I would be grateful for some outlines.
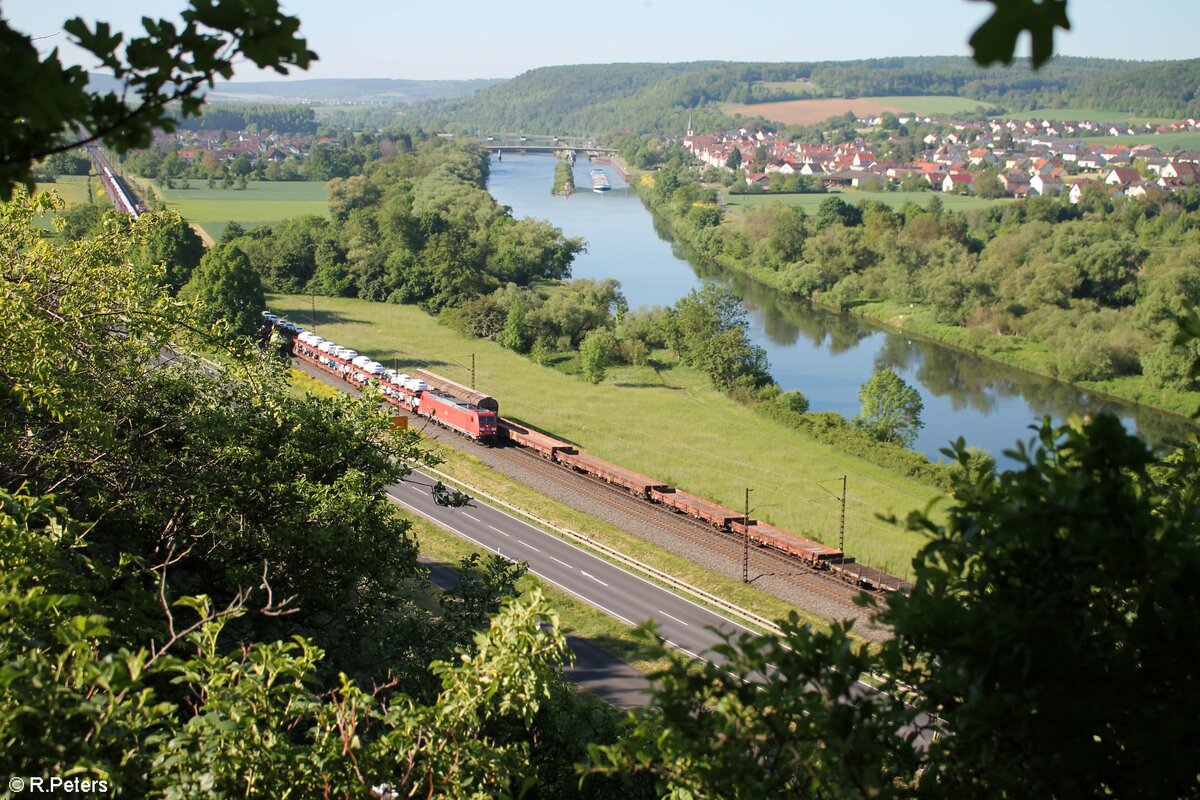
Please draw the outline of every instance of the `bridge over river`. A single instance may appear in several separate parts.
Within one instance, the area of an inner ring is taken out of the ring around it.
[[[488,135],[481,135],[478,140],[491,151],[498,154],[509,153],[549,153],[570,152],[577,156],[604,156],[616,154],[616,149],[597,145],[592,139],[585,137],[559,137],[550,135],[511,133],[496,133]]]

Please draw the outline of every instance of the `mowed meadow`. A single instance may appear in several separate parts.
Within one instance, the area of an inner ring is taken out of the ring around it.
[[[234,221],[247,229],[264,225],[271,226],[285,219],[310,214],[327,216],[326,181],[290,182],[250,181],[245,189],[207,188],[205,180],[178,181],[173,188],[168,188],[157,182],[153,183],[154,190],[167,206],[189,221],[199,226],[215,240],[219,239],[228,223]]]
[[[923,538],[877,518],[881,514],[903,515],[926,504],[936,493],[933,489],[845,455],[797,431],[764,418],[711,388],[705,377],[689,369],[640,367],[614,368],[603,383],[594,386],[578,378],[534,363],[489,341],[466,338],[416,307],[304,295],[271,295],[270,309],[309,329],[402,371],[423,366],[465,384],[470,381],[467,366],[475,355],[478,388],[498,398],[503,416],[519,419],[617,463],[737,509],[742,508],[745,487],[752,488],[751,515],[836,546],[838,535],[840,478],[848,475],[846,542],[847,554],[903,577]]]
[[[830,117],[842,115],[849,111],[859,117],[876,116],[888,111],[895,113],[910,112],[925,115],[943,115],[972,112],[982,103],[973,99],[954,96],[929,95],[925,96],[865,97],[853,98],[818,98],[750,104],[728,104],[721,107],[724,112],[730,114],[739,114],[749,117],[759,117],[789,125],[810,125],[822,122]]]
[[[898,209],[907,203],[914,203],[922,207],[927,206],[933,197],[937,197],[946,209],[959,211],[983,208],[993,205],[1015,202],[1012,198],[999,198],[993,199],[935,191],[860,191],[852,189],[838,192],[824,193],[773,193],[739,194],[727,193],[722,196],[722,201],[735,215],[747,208],[774,203],[802,208],[809,215],[815,214],[824,200],[832,195],[852,204],[864,201],[876,201]]]

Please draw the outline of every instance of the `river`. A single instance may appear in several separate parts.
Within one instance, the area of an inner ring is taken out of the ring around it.
[[[589,249],[574,260],[573,278],[617,278],[631,307],[669,305],[707,280],[727,285],[742,299],[750,324],[751,339],[767,351],[771,374],[784,390],[802,390],[814,411],[834,411],[848,418],[859,412],[858,388],[879,368],[890,367],[921,392],[924,425],[913,447],[936,461],[948,442],[958,437],[995,455],[1002,466],[1014,465],[1002,452],[1033,435],[1028,428],[1047,414],[1059,422],[1074,413],[1110,410],[1152,443],[1183,434],[1189,427],[1181,418],[1143,407],[1121,404],[1052,380],[875,326],[856,318],[817,310],[737,275],[725,274],[689,257],[611,166],[579,161],[574,169],[578,192],[567,198],[551,196],[555,159],[550,156],[508,156],[492,159],[489,192],[516,215],[547,219],[570,236],[582,236]],[[604,169],[614,189],[602,194],[592,192],[589,172],[598,166]]]

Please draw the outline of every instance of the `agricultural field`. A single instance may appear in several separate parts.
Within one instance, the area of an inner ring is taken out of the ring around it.
[[[877,192],[849,190],[832,193],[851,204],[864,200],[879,201],[898,208],[909,202],[925,207],[935,195],[947,210],[966,210],[983,208],[1000,203],[1012,202],[1011,198],[990,199],[931,191],[917,192]],[[725,194],[722,200],[732,212],[737,213],[746,208],[775,202],[802,208],[809,214],[813,214],[829,194]]]
[[[170,189],[154,182],[155,191],[168,207],[199,226],[214,239],[219,239],[228,222],[235,221],[247,228],[265,225],[273,225],[285,219],[308,214],[327,215],[326,182],[277,182],[251,181],[245,190],[215,188],[209,190],[203,181],[194,180],[176,184],[176,188]]]
[[[282,295],[269,298],[271,310],[400,370],[426,366],[455,380],[467,381],[469,373],[464,366],[475,353],[478,386],[499,399],[503,416],[514,417],[572,441],[598,455],[735,508],[741,506],[744,486],[754,489],[754,516],[837,545],[839,504],[828,490],[829,479],[849,475],[845,547],[850,555],[904,577],[907,564],[923,539],[877,518],[877,514],[904,514],[925,505],[935,490],[840,453],[795,430],[766,419],[711,388],[703,374],[682,368],[619,367],[599,386],[539,365],[492,342],[466,338],[415,307],[324,297],[303,295]]]
[[[973,112],[982,103],[972,99],[953,96],[913,96],[805,99],[780,102],[753,104],[727,104],[721,108],[725,113],[758,116],[785,124],[811,125],[850,111],[861,117],[881,114],[886,111],[938,115]]]

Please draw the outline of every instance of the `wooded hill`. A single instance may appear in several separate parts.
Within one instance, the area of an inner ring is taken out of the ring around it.
[[[962,57],[911,57],[839,62],[753,63],[701,62],[671,64],[579,65],[539,68],[468,96],[416,104],[402,112],[399,119],[431,129],[500,130],[596,136],[618,131],[661,134],[682,133],[690,117],[697,131],[727,126],[731,120],[720,112],[719,104],[774,101],[800,98],[917,95],[957,95],[1016,112],[1054,107],[1086,107],[1141,115],[1181,117],[1197,113],[1196,85],[1200,85],[1200,61],[1140,63],[1108,59],[1059,57],[1036,73],[1026,64],[985,69]]]

